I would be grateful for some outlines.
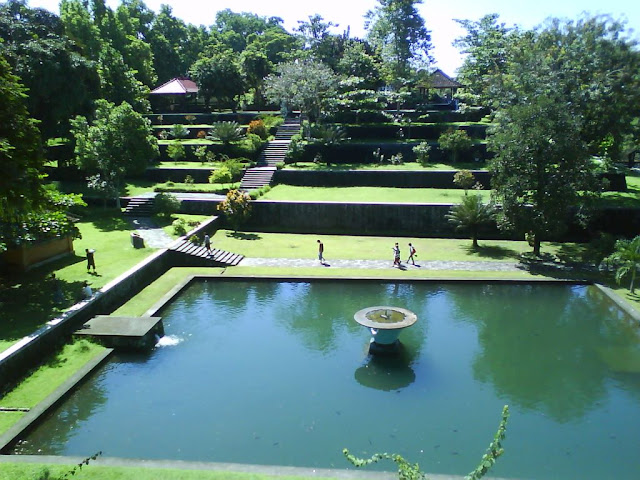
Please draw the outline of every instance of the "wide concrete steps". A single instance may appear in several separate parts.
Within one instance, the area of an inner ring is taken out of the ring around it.
[[[128,202],[126,206],[124,211],[124,215],[128,216],[139,217],[149,217],[153,215],[154,211],[154,198],[138,197],[132,197]]]
[[[266,185],[269,185],[276,170],[276,167],[256,167],[247,170],[241,181],[240,190],[246,191],[258,189]]]
[[[229,266],[237,266],[244,257],[243,255],[212,248],[211,250],[207,250],[205,247],[191,242],[187,240],[184,240],[171,246],[169,250],[182,254],[203,259],[216,264],[223,264]]]

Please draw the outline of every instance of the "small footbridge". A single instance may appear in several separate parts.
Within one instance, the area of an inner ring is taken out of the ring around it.
[[[192,260],[193,263],[197,263],[201,265],[214,266],[235,266],[239,264],[245,256],[242,255],[214,248],[208,249],[203,246],[193,243],[188,240],[180,240],[169,247],[169,250],[179,255]]]

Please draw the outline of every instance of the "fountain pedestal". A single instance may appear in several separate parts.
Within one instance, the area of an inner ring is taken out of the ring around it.
[[[401,331],[406,328],[414,324],[417,320],[417,316],[409,310],[397,307],[383,306],[376,306],[363,309],[354,314],[355,321],[371,330],[372,337],[370,343],[369,352],[373,354],[392,354],[398,351],[400,344],[398,338]]]

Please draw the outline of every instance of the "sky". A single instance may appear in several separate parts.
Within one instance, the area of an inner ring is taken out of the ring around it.
[[[517,25],[526,29],[534,28],[550,17],[577,19],[584,13],[595,14],[607,14],[618,20],[625,20],[633,38],[640,40],[640,2],[636,0],[554,0],[521,1],[515,0],[458,0],[449,2],[426,0],[417,8],[431,33],[437,67],[450,75],[455,74],[463,59],[457,49],[451,45],[454,39],[466,33],[453,19],[479,20],[483,16],[490,13],[499,13],[501,22],[509,26]],[[340,26],[333,29],[334,33],[341,33],[348,28],[352,37],[365,37],[364,15],[378,4],[377,0],[323,0],[319,1],[295,0],[145,0],[145,5],[158,13],[161,4],[170,4],[174,15],[189,23],[208,26],[214,23],[216,12],[228,8],[237,13],[248,12],[267,17],[275,16],[283,19],[285,28],[291,33],[300,20],[306,20],[315,13]],[[28,6],[45,8],[55,13],[59,12],[59,0],[28,0]],[[120,4],[120,0],[107,0],[107,4],[114,9]]]

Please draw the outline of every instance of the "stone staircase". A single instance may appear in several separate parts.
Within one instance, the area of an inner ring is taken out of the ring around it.
[[[187,240],[183,240],[172,245],[169,249],[180,254],[199,258],[214,265],[237,266],[244,257],[243,255],[213,248],[208,251],[205,247],[191,242]]]
[[[255,190],[270,184],[276,169],[276,165],[280,162],[284,162],[287,151],[292,137],[300,132],[300,116],[285,119],[285,121],[277,130],[274,140],[270,141],[262,152],[259,158],[257,167],[247,169],[241,181],[240,190],[245,191]]]
[[[154,211],[154,197],[133,197],[129,199],[124,211],[124,215],[128,216],[137,217],[149,217],[153,215]]]

